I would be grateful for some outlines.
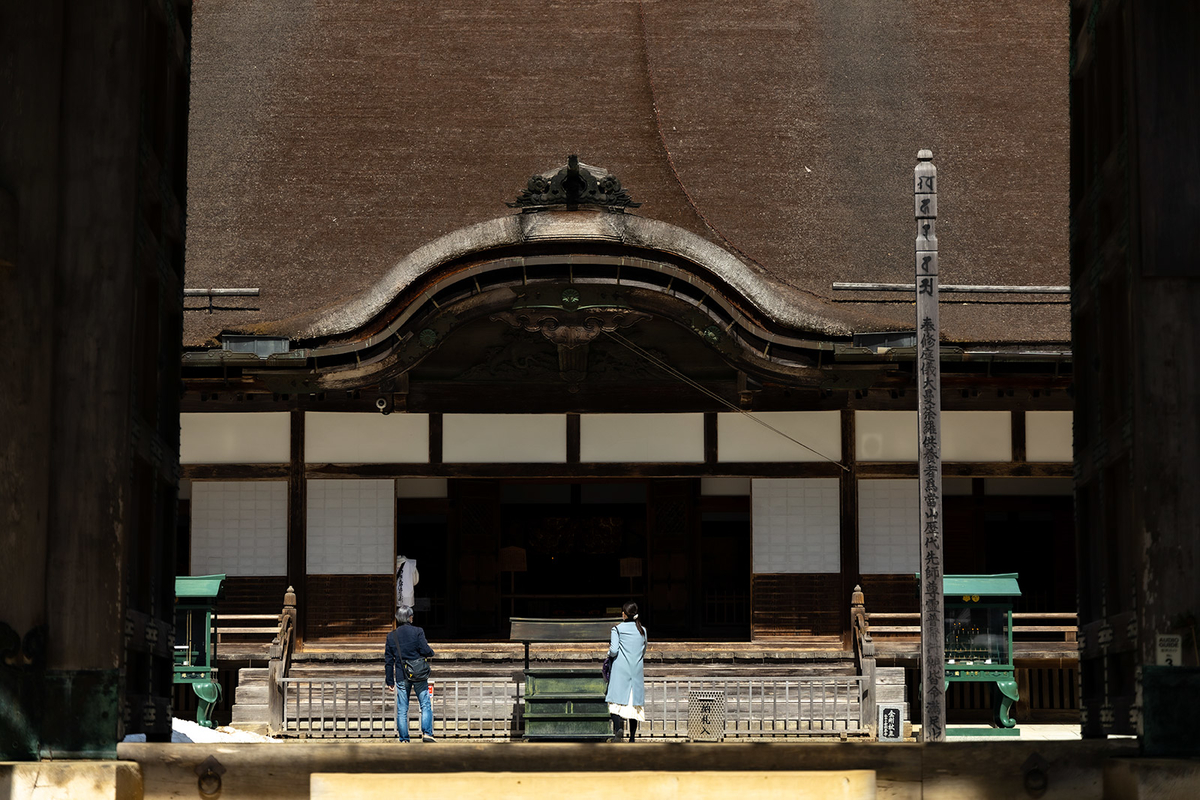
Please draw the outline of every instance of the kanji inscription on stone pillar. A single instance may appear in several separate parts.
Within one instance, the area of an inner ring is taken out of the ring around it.
[[[942,472],[940,448],[940,359],[938,305],[938,248],[936,234],[937,198],[936,171],[931,150],[920,150],[914,173],[914,207],[917,229],[915,248],[915,274],[917,341],[919,507],[922,713],[922,741],[945,741],[945,730],[943,556],[942,493]]]

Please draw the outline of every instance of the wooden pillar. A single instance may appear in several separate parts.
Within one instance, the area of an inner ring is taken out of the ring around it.
[[[718,461],[719,418],[716,412],[708,412],[704,414],[703,442],[704,464],[709,465],[716,465]]]
[[[429,425],[428,434],[429,464],[441,464],[443,461],[443,415],[440,413],[431,413],[428,415]]]
[[[1013,463],[1022,463],[1026,461],[1026,412],[1021,410],[1011,411],[1011,437],[1012,459]]]
[[[581,421],[580,414],[576,413],[568,413],[566,417],[566,461],[570,464],[576,464],[580,463],[581,434]]]
[[[290,459],[288,479],[287,566],[288,585],[296,588],[297,641],[304,641],[306,630],[308,591],[306,581],[307,567],[306,554],[307,487],[305,471],[304,445],[305,439],[304,411],[299,408],[293,408],[290,413]]]
[[[840,539],[842,583],[841,588],[841,601],[843,638],[848,649],[853,635],[850,613],[850,601],[861,579],[859,571],[857,474],[855,452],[855,412],[851,409],[841,409],[841,449],[842,463],[846,468],[840,474]]]
[[[938,314],[938,252],[935,225],[937,213],[936,171],[930,150],[920,150],[914,173],[914,206],[917,229],[915,264],[917,343],[919,515],[921,632],[921,676],[923,695],[922,741],[945,741],[944,666],[944,630],[942,508],[942,474],[940,450],[940,354]]]

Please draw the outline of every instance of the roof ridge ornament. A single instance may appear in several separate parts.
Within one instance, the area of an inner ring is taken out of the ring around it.
[[[617,177],[606,170],[580,162],[577,155],[572,154],[564,167],[530,176],[526,188],[518,196],[515,202],[506,203],[509,207],[520,208],[524,211],[535,211],[555,207],[576,208],[580,206],[593,206],[605,208],[614,212],[621,212],[626,208],[638,208],[642,203],[634,202]]]

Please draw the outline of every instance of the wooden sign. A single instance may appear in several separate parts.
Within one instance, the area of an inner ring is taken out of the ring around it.
[[[940,360],[938,294],[938,248],[936,235],[937,177],[930,150],[920,150],[914,173],[914,207],[917,230],[915,253],[915,282],[917,326],[918,464],[920,571],[922,718],[922,741],[945,741],[944,671],[945,645],[943,590],[943,560],[940,434]]]
[[[899,742],[904,740],[904,710],[902,705],[890,705],[880,704],[877,708],[878,723],[877,728],[877,739],[881,742]]]
[[[1177,634],[1156,634],[1156,664],[1162,666],[1180,666],[1182,662],[1182,636]]]

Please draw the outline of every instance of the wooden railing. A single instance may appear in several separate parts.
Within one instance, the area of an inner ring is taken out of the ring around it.
[[[269,648],[268,677],[267,691],[268,695],[268,731],[273,734],[281,734],[284,730],[285,680],[289,673],[296,640],[297,620],[296,599],[294,588],[289,586],[284,598],[283,608],[278,618],[276,633]]]
[[[216,619],[215,626],[219,651],[223,649],[222,645],[226,646],[251,643],[260,646],[270,641],[276,634],[278,630],[279,616],[274,614],[219,614]]]
[[[689,737],[689,705],[693,692],[720,693],[725,697],[724,738],[806,737],[821,736],[845,738],[869,735],[863,704],[863,678],[856,676],[803,676],[792,678],[648,678],[645,682],[645,724],[638,727],[640,737],[674,739]],[[395,736],[395,694],[385,688],[383,679],[341,678],[285,678],[281,680],[281,716],[278,735],[313,737],[381,738]],[[509,739],[523,735],[523,683],[506,678],[436,679],[432,702],[435,736],[462,738]],[[409,705],[410,724],[418,721],[419,706],[413,699]]]
[[[1013,612],[1013,627],[1014,654],[1019,656],[1020,644],[1056,643],[1072,643],[1076,642],[1077,616],[1074,612]],[[920,616],[918,612],[874,612],[864,614],[873,641],[879,644],[920,640]]]
[[[875,647],[868,617],[866,613],[864,595],[860,586],[856,585],[853,592],[850,612],[855,663],[858,673],[863,679],[863,703],[862,717],[868,726],[873,726],[876,712],[875,670],[876,666]]]

